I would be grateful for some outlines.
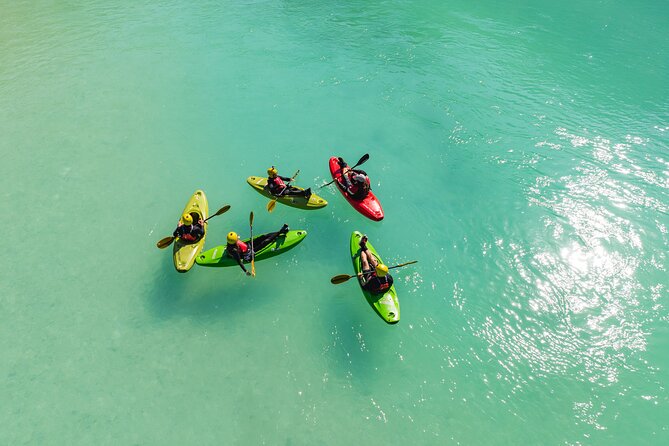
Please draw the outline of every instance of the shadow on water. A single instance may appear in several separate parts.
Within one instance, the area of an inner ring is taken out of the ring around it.
[[[151,314],[162,320],[177,318],[218,319],[254,310],[263,305],[264,294],[257,290],[259,285],[251,281],[237,268],[206,268],[195,265],[188,273],[179,273],[175,271],[170,257],[166,256],[167,260],[156,267],[154,282],[147,291],[147,306]]]
[[[354,283],[339,285],[326,295],[326,303],[322,304],[324,311],[320,311],[323,326],[330,327],[330,337],[325,351],[333,362],[332,370],[339,370],[342,376],[350,375],[350,383],[364,394],[369,394],[376,385],[379,372],[387,361],[385,357],[390,349],[395,352],[397,336],[395,332],[400,328],[399,324],[392,325],[388,324],[377,315],[366,300],[358,285]]]

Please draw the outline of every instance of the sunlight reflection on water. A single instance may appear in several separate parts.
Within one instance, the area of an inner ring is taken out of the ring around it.
[[[510,380],[523,383],[538,377],[553,374],[571,374],[586,382],[603,385],[617,382],[621,370],[635,368],[635,352],[646,350],[647,334],[643,327],[655,316],[640,305],[639,297],[647,292],[638,277],[641,271],[657,268],[666,260],[665,252],[654,252],[650,262],[644,248],[644,238],[650,230],[666,234],[666,225],[656,219],[648,221],[645,216],[667,213],[667,205],[646,191],[649,186],[668,186],[660,173],[664,161],[649,159],[641,150],[648,140],[628,135],[621,144],[599,136],[591,137],[571,133],[560,127],[554,132],[558,140],[538,142],[536,149],[555,151],[555,157],[572,156],[572,174],[557,178],[538,176],[528,188],[528,201],[548,211],[543,217],[546,236],[529,246],[499,237],[494,246],[486,242],[482,248],[484,254],[495,247],[506,253],[506,265],[499,266],[509,272],[506,295],[511,299],[511,307],[497,307],[482,323],[471,321],[472,330],[491,344],[490,351],[507,373]],[[530,368],[530,372],[522,372],[523,365]]]

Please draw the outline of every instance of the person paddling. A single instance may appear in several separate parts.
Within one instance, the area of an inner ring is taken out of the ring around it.
[[[388,291],[393,284],[393,278],[389,273],[389,269],[385,264],[379,263],[375,256],[369,250],[366,245],[368,238],[364,234],[359,243],[361,250],[360,256],[362,267],[362,275],[360,281],[362,288],[374,294],[383,294]]]
[[[302,196],[308,199],[311,195],[311,188],[303,190],[289,184],[292,180],[291,178],[280,176],[278,174],[278,170],[273,166],[267,170],[268,174],[267,184],[270,193],[275,196],[279,197],[286,196]]]
[[[188,243],[194,243],[201,239],[204,234],[204,222],[197,213],[184,213],[178,223],[177,227],[173,233],[173,237],[178,237],[182,240]],[[199,219],[196,224],[194,221],[194,216]]]
[[[342,171],[341,177],[343,182],[343,185],[349,195],[355,200],[361,200],[366,197],[371,189],[370,181],[365,171],[352,169],[347,165],[343,158],[339,157],[338,161]]]
[[[246,269],[244,265],[245,262],[250,262],[252,257],[251,243],[240,240],[237,233],[230,231],[227,236],[226,255],[236,260],[238,264],[248,277],[252,273]],[[284,224],[279,231],[258,236],[253,239],[253,249],[256,253],[266,247],[273,242],[279,237],[286,234],[289,230],[288,224]]]

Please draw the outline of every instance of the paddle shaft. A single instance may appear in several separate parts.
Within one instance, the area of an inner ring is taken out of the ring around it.
[[[335,284],[339,284],[345,282],[354,277],[358,277],[371,272],[374,270],[369,270],[367,271],[363,271],[355,275],[351,275],[345,274],[335,276],[331,279],[331,283]],[[401,267],[416,263],[417,263],[417,259],[413,261],[411,261],[393,266],[387,268],[392,269]]]
[[[205,223],[210,219],[217,216],[222,214],[226,212],[230,209],[231,206],[230,205],[226,205],[221,208],[214,214],[204,220],[203,223]]]
[[[253,211],[251,211],[249,220],[250,222],[250,231],[251,253],[251,275],[255,277],[255,271],[254,258],[255,256],[253,244],[253,231],[252,233],[253,222],[254,216]]]
[[[287,182],[289,183],[293,182],[300,172],[299,168],[295,173]],[[273,201],[276,201],[279,197],[283,196],[282,194],[273,198]],[[282,192],[285,193],[288,189],[288,185]]]
[[[267,211],[271,213],[274,209],[276,205],[278,198],[283,196],[283,193],[288,190],[289,185],[288,187],[287,185],[282,194],[276,196],[269,201],[266,207]],[[288,183],[292,182],[298,175],[300,171],[299,168],[292,177],[288,181]]]

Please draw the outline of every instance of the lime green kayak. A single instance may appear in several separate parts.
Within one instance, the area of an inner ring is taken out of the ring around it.
[[[252,176],[247,178],[248,184],[261,194],[269,199],[277,198],[277,201],[283,204],[293,207],[308,210],[318,209],[324,207],[328,204],[326,200],[319,196],[312,193],[309,199],[302,196],[292,196],[276,197],[272,195],[267,187],[267,177],[260,177]],[[303,188],[294,185],[297,189],[304,190]]]
[[[363,294],[368,302],[381,318],[389,324],[393,324],[399,322],[400,318],[400,311],[399,302],[394,285],[384,294],[373,294],[361,287]],[[361,232],[355,231],[351,234],[350,247],[353,264],[356,274],[359,274],[362,270],[362,265],[360,257],[360,250],[359,243],[362,237]],[[369,251],[375,256],[379,263],[384,263],[370,242],[365,243]]]
[[[255,255],[255,262],[257,262],[286,252],[298,245],[307,236],[307,231],[303,230],[291,230],[284,235],[280,236],[274,241],[262,249],[257,251]],[[197,257],[196,262],[198,265],[212,267],[221,267],[238,266],[237,261],[226,254],[226,245],[221,245],[206,251]],[[250,246],[250,238],[242,240]]]
[[[174,266],[178,272],[187,272],[193,265],[197,256],[204,246],[206,234],[206,224],[204,229],[204,234],[201,239],[194,243],[186,242],[177,237],[174,243],[173,254]],[[208,203],[205,195],[202,190],[197,190],[190,199],[184,209],[183,214],[189,213],[194,215],[194,222],[200,219],[204,220],[209,216]]]

